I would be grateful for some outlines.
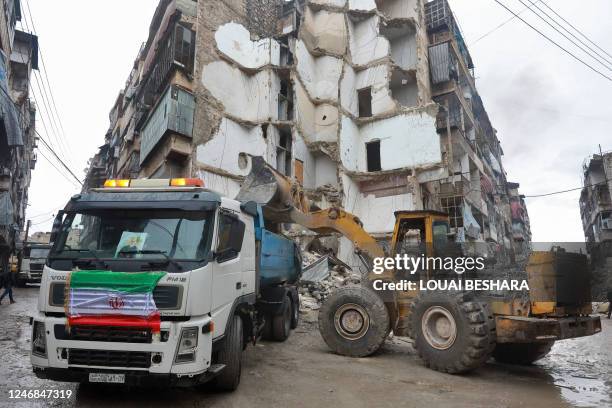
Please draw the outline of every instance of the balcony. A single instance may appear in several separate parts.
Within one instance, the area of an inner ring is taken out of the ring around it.
[[[191,139],[193,135],[193,129],[195,106],[195,97],[190,93],[172,84],[162,96],[159,102],[142,128],[141,137],[140,164],[142,165],[160,142],[167,134],[180,135],[181,137]]]
[[[432,39],[431,43],[437,43],[454,39],[457,45],[459,53],[468,69],[473,69],[474,67],[472,59],[466,45],[459,27],[455,19],[447,0],[435,0],[425,4],[425,16],[427,29]]]
[[[149,110],[156,103],[160,93],[167,84],[172,72],[176,69],[183,71],[186,75],[191,76],[194,68],[195,54],[195,32],[183,26],[178,22],[170,27],[159,42],[155,56],[154,55],[152,65],[138,92],[138,110],[135,116],[136,120],[135,130],[140,130],[144,124]]]

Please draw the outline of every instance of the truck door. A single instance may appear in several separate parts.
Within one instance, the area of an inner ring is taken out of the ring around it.
[[[216,244],[214,255],[215,259],[213,266],[213,282],[211,294],[212,298],[212,306],[213,318],[218,324],[220,329],[225,327],[225,323],[229,317],[233,303],[242,293],[242,276],[241,253],[245,230],[245,224],[235,214],[221,210],[218,218]],[[215,331],[215,335],[219,335],[224,334],[219,331]]]

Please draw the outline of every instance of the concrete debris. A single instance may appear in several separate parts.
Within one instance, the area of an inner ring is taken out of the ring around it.
[[[321,304],[330,294],[334,289],[349,285],[356,285],[361,283],[361,275],[338,263],[336,258],[331,255],[321,255],[311,252],[303,252],[303,260],[304,274],[300,283],[299,291],[300,295],[300,311],[305,312],[318,310]],[[335,265],[330,267],[330,263]]]

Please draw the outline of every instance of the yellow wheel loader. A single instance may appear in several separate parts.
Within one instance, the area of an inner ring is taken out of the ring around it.
[[[435,211],[400,211],[396,213],[395,227],[388,253],[364,230],[359,218],[339,208],[320,210],[311,208],[300,185],[273,169],[260,157],[252,157],[252,169],[236,199],[242,201],[254,201],[262,205],[267,222],[297,224],[320,234],[339,233],[351,240],[358,254],[369,269],[363,285],[339,288],[325,300],[319,312],[319,330],[325,342],[337,354],[358,357],[370,356],[379,349],[391,331],[397,336],[411,337],[420,356],[428,367],[442,372],[463,373],[477,368],[491,357],[503,363],[529,364],[545,356],[550,350],[555,341],[596,334],[602,330],[599,317],[591,315],[590,281],[585,256],[557,249],[546,252],[532,252],[527,265],[521,271],[528,283],[529,291],[421,291],[413,289],[399,290],[390,289],[402,282],[433,279],[457,280],[457,275],[453,276],[425,268],[414,275],[408,275],[402,270],[387,268],[381,273],[374,273],[372,267],[375,259],[401,256],[441,257],[458,254],[450,232],[448,215]]]

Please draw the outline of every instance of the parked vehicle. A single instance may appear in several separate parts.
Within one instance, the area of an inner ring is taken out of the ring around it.
[[[170,180],[109,180],[103,188],[75,196],[57,216],[52,233],[53,245],[42,277],[38,313],[32,320],[32,366],[37,377],[61,381],[117,383],[130,385],[153,384],[184,386],[198,385],[212,380],[220,390],[235,390],[239,385],[244,347],[263,337],[283,342],[298,323],[299,302],[296,284],[301,275],[301,261],[299,249],[293,242],[266,229],[260,206],[253,202],[239,202],[205,189],[200,179],[174,179]]]
[[[43,268],[46,262],[51,246],[47,244],[29,242],[24,245],[23,256],[17,278],[17,286],[24,287],[28,283],[40,283],[43,271]]]

